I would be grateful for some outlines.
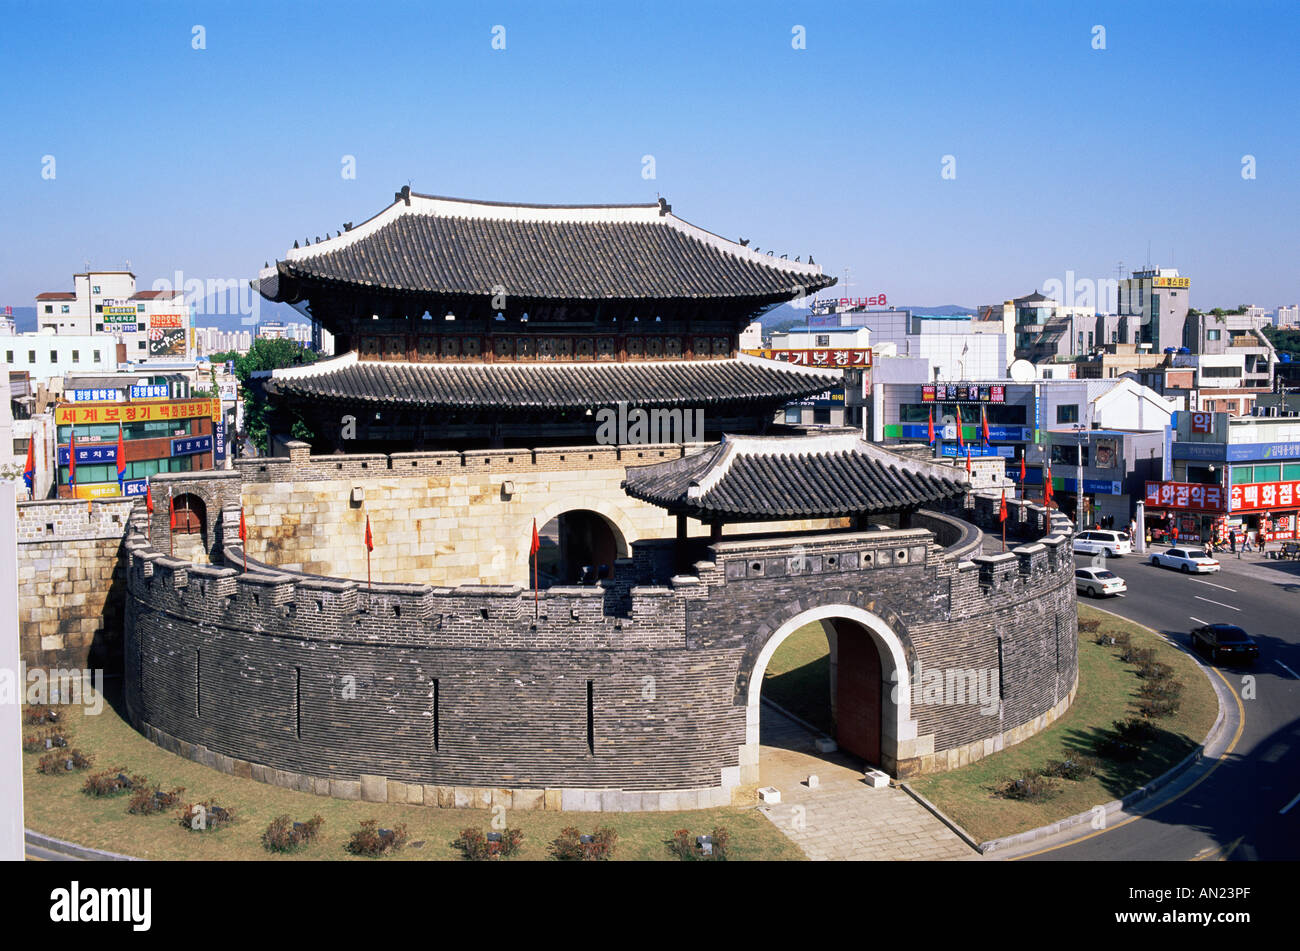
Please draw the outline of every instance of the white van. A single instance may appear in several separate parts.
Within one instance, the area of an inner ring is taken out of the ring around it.
[[[1126,532],[1103,530],[1088,530],[1077,534],[1073,540],[1073,551],[1077,553],[1095,554],[1100,553],[1110,557],[1133,553],[1132,541]]]

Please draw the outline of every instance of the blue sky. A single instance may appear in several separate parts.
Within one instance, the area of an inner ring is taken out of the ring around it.
[[[26,307],[38,291],[70,289],[74,271],[130,263],[143,287],[178,270],[203,280],[248,277],[300,239],[369,218],[408,180],[418,192],[494,200],[611,203],[669,199],[678,215],[710,230],[793,256],[810,254],[836,277],[851,267],[852,296],[882,293],[898,303],[976,305],[1018,296],[1054,277],[1114,278],[1116,265],[1171,264],[1190,277],[1194,307],[1300,301],[1300,126],[1299,3],[825,3],[395,4],[370,3],[4,4],[0,45],[0,223],[0,302]],[[344,155],[356,156],[356,180],[340,176]],[[505,26],[506,50],[492,50],[492,27]],[[795,25],[806,28],[806,50],[791,48]],[[940,177],[944,155],[955,157],[955,179]],[[1105,26],[1106,50],[1092,49],[1095,25]],[[205,28],[206,49],[192,49],[193,26]],[[55,179],[41,178],[45,155],[55,156]],[[1256,179],[1241,177],[1245,155],[1255,157]],[[654,156],[656,179],[641,177],[646,154]]]

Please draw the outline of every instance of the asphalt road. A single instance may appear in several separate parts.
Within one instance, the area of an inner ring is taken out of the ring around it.
[[[1248,554],[1242,560],[1223,552],[1221,572],[1197,577],[1151,566],[1138,554],[1108,560],[1106,567],[1127,581],[1128,594],[1108,599],[1082,600],[1148,626],[1190,650],[1190,630],[1204,623],[1227,622],[1243,627],[1260,645],[1260,659],[1249,667],[1210,666],[1211,677],[1221,677],[1242,711],[1240,734],[1215,767],[1173,789],[1174,798],[1143,816],[1073,843],[1023,857],[1037,859],[1098,860],[1294,860],[1300,858],[1300,562],[1267,561]],[[1079,566],[1090,564],[1089,556],[1076,555]]]

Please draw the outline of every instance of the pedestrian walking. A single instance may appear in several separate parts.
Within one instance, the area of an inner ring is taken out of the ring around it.
[[[1232,553],[1236,553],[1237,547],[1237,534],[1234,528],[1229,533],[1230,550]]]
[[[1176,546],[1178,543],[1179,531],[1177,526],[1175,525],[1171,530],[1172,545]]]

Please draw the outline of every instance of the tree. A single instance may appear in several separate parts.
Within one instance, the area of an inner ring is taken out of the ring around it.
[[[298,344],[293,340],[260,338],[255,340],[248,353],[242,356],[233,351],[210,356],[213,362],[234,361],[236,374],[244,394],[245,429],[253,443],[264,453],[269,452],[269,405],[259,388],[249,385],[254,372],[267,371],[315,362],[319,359],[319,354]],[[294,438],[311,439],[315,435],[296,412],[290,431]]]

